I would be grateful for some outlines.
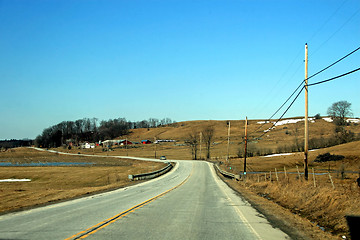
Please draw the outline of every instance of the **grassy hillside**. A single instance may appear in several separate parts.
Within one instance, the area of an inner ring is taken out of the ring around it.
[[[138,140],[144,138],[154,139],[155,136],[159,139],[165,139],[169,138],[181,141],[187,138],[187,135],[192,132],[199,132],[206,127],[211,126],[215,128],[215,141],[221,141],[227,137],[227,121],[207,120],[209,121],[192,121],[180,122],[164,127],[145,129],[133,129],[128,138],[131,140]],[[295,136],[302,137],[304,129],[304,121],[300,121],[296,123],[290,123],[278,126],[267,134],[266,135],[266,141],[279,141],[293,139]],[[327,137],[332,135],[335,129],[335,125],[322,119],[314,119],[309,126],[310,136],[322,136]],[[251,137],[258,137],[277,120],[271,120],[271,123],[259,124],[261,122],[265,122],[262,120],[248,120],[248,132]],[[231,139],[235,141],[243,138],[245,122],[244,120],[231,120]],[[360,134],[360,124],[351,124],[345,128]],[[297,119],[301,120],[303,118],[291,118],[287,119],[283,119],[288,121]],[[261,129],[257,129],[261,126],[263,126]]]
[[[172,139],[178,141],[175,143],[162,143],[156,145],[157,156],[165,155],[173,159],[191,159],[191,153],[189,147],[183,145],[191,132],[198,134],[204,129],[209,126],[214,128],[214,135],[213,144],[211,150],[211,157],[217,159],[225,159],[227,154],[227,131],[228,133],[227,121],[212,121],[189,121],[176,123],[165,127],[142,129],[133,129],[131,133],[126,137],[131,141],[139,142],[143,139],[148,139],[152,141],[155,139]],[[249,144],[249,151],[255,153],[259,154],[283,152],[293,152],[297,145],[301,146],[304,141],[304,121],[300,121],[296,123],[288,123],[276,127],[264,135],[264,131],[271,127],[273,123],[259,124],[262,120],[251,120],[248,122]],[[325,141],[334,137],[335,124],[326,121],[322,119],[318,119],[312,121],[309,125],[309,130],[310,140],[315,138],[319,141]],[[244,133],[245,121],[233,120],[231,124],[230,144],[229,153],[230,157],[237,157],[239,152],[243,147],[241,144],[244,138]],[[155,145],[139,145],[135,146],[131,146],[126,150],[118,147],[114,152],[108,154],[150,157],[154,157],[155,153]],[[360,137],[360,125],[352,123],[344,128],[354,133],[356,137]],[[201,157],[205,158],[205,144],[202,142],[202,150]],[[293,122],[297,119],[302,120],[299,118],[293,118],[291,119],[284,119],[289,122]]]

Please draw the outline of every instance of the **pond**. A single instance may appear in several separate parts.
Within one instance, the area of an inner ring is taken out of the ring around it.
[[[87,166],[94,165],[94,163],[86,162],[39,162],[21,163],[2,162],[0,162],[0,167],[34,167],[41,166],[39,167],[48,166]]]

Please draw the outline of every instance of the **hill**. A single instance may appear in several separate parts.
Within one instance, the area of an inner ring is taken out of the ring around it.
[[[175,159],[191,159],[191,153],[188,146],[185,146],[185,142],[189,137],[190,133],[200,136],[200,132],[208,127],[212,127],[214,131],[213,143],[211,149],[211,154],[212,158],[223,159],[227,156],[227,140],[228,128],[227,121],[207,120],[209,121],[192,121],[180,122],[157,128],[149,128],[133,129],[127,137],[129,141],[139,142],[144,139],[148,139],[152,141],[156,139],[167,139],[176,140],[176,143],[165,143],[157,144],[156,150],[158,156],[165,155]],[[267,130],[272,127],[275,120],[265,124],[263,120],[248,120],[249,148],[250,155],[262,155],[283,152],[292,152],[302,150],[304,139],[304,123],[303,118],[289,118],[281,120],[271,131]],[[328,121],[328,117],[319,119],[311,119],[309,126],[310,148],[328,147],[336,144],[336,140],[339,138],[339,133],[335,133],[336,125]],[[230,157],[241,157],[243,146],[245,121],[243,120],[232,120],[230,123],[230,136],[229,153]],[[126,154],[133,156],[154,157],[156,148],[152,145],[144,146],[137,146],[129,146]],[[359,139],[360,135],[360,131],[359,119],[343,128],[348,132],[353,133],[354,139]],[[117,148],[115,154],[125,154],[125,149]],[[204,149],[206,145],[202,142],[202,146],[201,158],[204,158],[205,154]]]

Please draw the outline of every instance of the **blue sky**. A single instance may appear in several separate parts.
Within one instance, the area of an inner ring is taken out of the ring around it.
[[[337,60],[360,46],[360,0],[335,1],[331,0],[234,1],[220,0],[193,1],[179,0],[121,0],[117,1],[71,0],[0,0],[0,130],[0,139],[21,138],[35,138],[43,129],[60,122],[95,117],[101,120],[122,117],[132,121],[168,117],[176,121],[203,120],[254,119],[266,119],[272,115],[304,78],[304,44],[309,44],[309,76]],[[327,108],[336,101],[346,100],[352,103],[352,109],[355,117],[360,117],[360,71],[346,77],[324,84],[311,87],[309,91],[309,115],[326,114]],[[320,81],[358,68],[360,64],[360,50],[337,65],[312,79],[310,83]],[[304,116],[303,93],[285,117]]]

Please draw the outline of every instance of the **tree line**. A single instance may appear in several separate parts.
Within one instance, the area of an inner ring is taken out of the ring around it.
[[[42,134],[36,137],[35,141],[35,145],[39,147],[58,147],[71,142],[77,146],[80,142],[96,142],[101,140],[112,139],[129,134],[131,129],[142,128],[154,128],[174,123],[170,118],[165,118],[160,120],[155,118],[150,118],[149,120],[135,121],[137,122],[128,121],[124,118],[119,118],[99,121],[97,118],[86,118],[73,121],[65,121],[49,127],[43,130]]]
[[[19,139],[12,139],[10,140],[0,140],[0,147],[1,149],[5,149],[19,147],[23,147],[30,146],[32,145],[34,141],[29,139],[17,140]]]

